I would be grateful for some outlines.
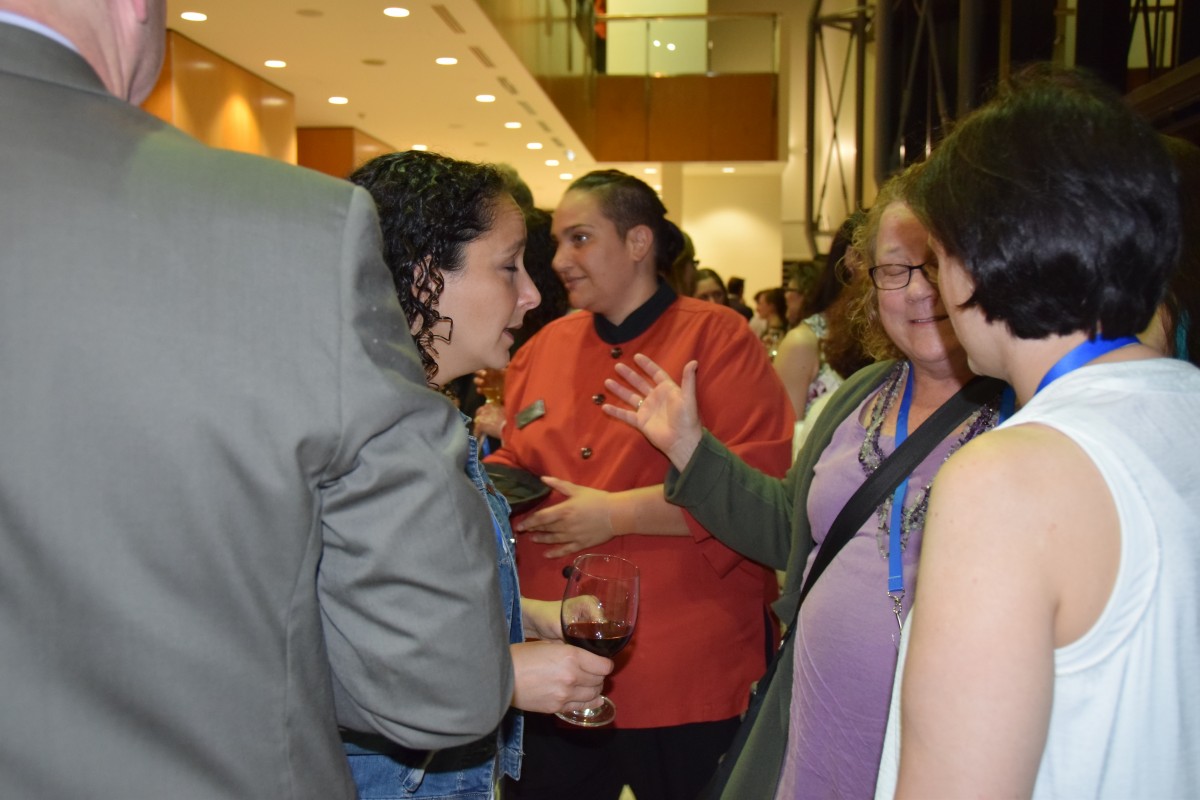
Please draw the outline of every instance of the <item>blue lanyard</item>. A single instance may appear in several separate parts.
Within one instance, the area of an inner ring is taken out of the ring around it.
[[[904,585],[901,540],[903,517],[903,503],[907,492],[908,476],[894,490],[889,523],[888,580],[888,591],[895,605],[894,611],[900,623],[902,610],[901,601],[904,595]],[[895,438],[895,449],[899,447],[908,436],[908,419],[912,402],[915,379],[910,363],[904,392],[897,418]],[[1015,408],[1015,394],[1011,387],[1005,386],[1001,396],[998,424],[1012,415]]]
[[[904,477],[894,491],[890,519],[889,550],[888,591],[897,605],[897,619],[899,620],[899,603],[904,591],[901,545],[901,534],[903,515],[903,502],[907,491],[908,477]],[[908,436],[908,419],[913,397],[914,375],[911,363],[908,370],[903,398],[898,412],[895,436],[895,449],[899,447]]]
[[[1119,348],[1139,342],[1134,336],[1125,336],[1111,339],[1099,338],[1086,340],[1077,345],[1060,358],[1050,369],[1041,380],[1035,392],[1037,394],[1055,380],[1103,355]]]

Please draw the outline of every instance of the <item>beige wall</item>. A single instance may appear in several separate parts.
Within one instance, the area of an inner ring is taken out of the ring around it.
[[[746,282],[745,298],[750,298],[761,289],[779,286],[783,251],[779,222],[781,211],[780,177],[776,175],[741,176],[737,175],[685,175],[682,180],[683,212],[673,216],[692,238],[701,267],[714,268],[725,280],[734,275],[743,277]]]

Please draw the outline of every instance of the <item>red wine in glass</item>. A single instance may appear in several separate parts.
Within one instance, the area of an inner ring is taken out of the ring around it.
[[[639,591],[639,575],[637,567],[625,559],[607,554],[586,554],[576,558],[571,568],[564,594],[561,619],[564,641],[610,659],[628,643],[636,623]],[[572,724],[587,727],[595,727],[609,724],[615,717],[615,705],[603,695],[599,706],[581,711],[558,713],[558,717]]]
[[[612,658],[627,644],[633,630],[622,621],[605,621],[603,622],[572,622],[564,627],[564,640],[568,643],[605,657]]]

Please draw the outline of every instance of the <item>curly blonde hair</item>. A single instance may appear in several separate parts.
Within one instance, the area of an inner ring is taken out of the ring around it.
[[[861,268],[854,271],[849,289],[848,320],[855,335],[869,355],[878,360],[906,357],[888,336],[879,318],[878,293],[869,275],[870,269],[876,266],[876,244],[883,212],[895,202],[906,203],[912,184],[922,165],[918,163],[910,166],[886,181],[880,188],[874,204],[867,214],[865,222],[856,229],[851,246],[860,258]]]

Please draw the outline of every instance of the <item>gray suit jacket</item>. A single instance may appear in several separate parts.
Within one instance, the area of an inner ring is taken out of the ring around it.
[[[748,557],[775,569],[786,569],[785,585],[773,607],[779,619],[786,623],[795,617],[807,562],[813,544],[807,512],[808,493],[816,465],[837,428],[882,381],[895,361],[875,363],[855,373],[839,388],[816,419],[796,459],[783,481],[749,467],[707,432],[682,474],[671,469],[665,485],[668,501],[683,506],[718,539]],[[793,648],[789,647],[779,655],[779,663],[748,738],[721,797],[730,800],[773,800],[787,747],[793,679]]]
[[[7,798],[333,798],[354,796],[337,734],[337,724],[384,734],[412,748],[438,748],[478,739],[495,728],[511,697],[512,671],[496,580],[495,542],[484,502],[465,476],[466,433],[453,406],[427,388],[379,252],[378,225],[368,195],[349,184],[268,160],[210,149],[107,93],[81,57],[36,33],[0,24],[0,794]]]

